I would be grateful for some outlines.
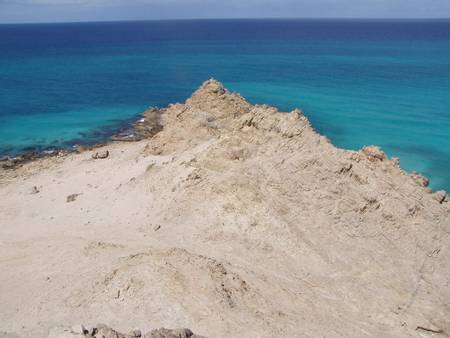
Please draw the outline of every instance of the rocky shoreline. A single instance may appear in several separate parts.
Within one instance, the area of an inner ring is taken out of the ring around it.
[[[6,156],[0,157],[0,168],[6,170],[13,170],[33,161],[55,157],[61,158],[73,153],[81,153],[86,151],[90,151],[107,146],[109,142],[139,142],[139,141],[151,138],[164,129],[164,115],[167,109],[163,109],[154,107],[150,107],[142,113],[129,126],[122,129],[110,136],[110,141],[84,145],[74,145],[72,150],[61,148],[53,148],[41,151],[28,151],[15,157]],[[383,151],[375,146],[367,146],[361,150],[371,159],[376,160],[382,160],[387,158]],[[407,175],[409,175],[422,186],[426,188],[432,194],[432,190],[428,188],[429,182],[428,178],[414,171]],[[435,199],[441,203],[449,201],[448,193],[444,190],[440,190],[435,192]],[[397,157],[392,160],[400,167],[400,161]],[[93,153],[94,159],[98,154]]]
[[[109,142],[137,142],[151,138],[164,129],[164,115],[168,109],[154,107],[150,107],[139,115],[129,126],[123,128],[109,137],[109,141],[98,143],[82,145],[74,144],[72,150],[61,148],[53,148],[41,151],[28,151],[14,157],[6,156],[0,157],[0,168],[6,170],[13,170],[19,168],[25,164],[41,159],[56,157],[60,158],[66,156],[71,153],[81,153],[86,151],[90,151],[107,146]],[[376,146],[367,146],[361,150],[372,160],[382,160],[387,158],[384,152]],[[434,192],[428,188],[429,183],[429,179],[421,174],[413,171],[408,174],[423,187],[427,188],[430,193]],[[449,194],[444,190],[440,190],[435,192],[435,199],[441,203],[449,201]],[[392,158],[396,164],[400,169],[400,159]],[[98,154],[93,153],[94,159]]]
[[[69,151],[62,149],[56,149],[52,150],[49,150],[41,152],[32,151],[26,152],[20,155],[16,156],[5,156],[0,159],[0,168],[7,170],[11,170],[16,169],[25,164],[39,159],[45,158],[49,158],[58,156],[61,157],[67,154]]]
[[[151,107],[139,115],[131,125],[110,136],[110,142],[137,142],[154,137],[154,136],[164,129],[164,115],[167,109],[163,109],[154,107]],[[14,157],[5,156],[0,159],[0,168],[6,170],[12,170],[17,169],[26,164],[41,159],[48,159],[53,157],[62,158],[72,153],[80,153],[88,151],[94,151],[92,155],[94,159],[105,158],[109,156],[109,152],[106,150],[101,154],[95,152],[95,149],[101,148],[107,146],[109,142],[105,142],[88,145],[74,145],[72,151],[61,148],[55,148],[39,152],[35,151],[30,151]],[[372,161],[382,161],[388,158],[381,149],[375,146],[366,146],[361,151]],[[429,187],[429,179],[414,171],[406,174],[411,176],[417,183],[427,189],[430,194],[434,192]],[[440,203],[449,202],[450,198],[448,194],[445,190],[439,190],[434,193],[434,199]],[[393,162],[400,168],[400,160],[397,158],[392,158]]]
[[[110,141],[125,142],[136,142],[153,136],[157,133],[162,130],[161,119],[164,110],[162,109],[151,107],[139,115],[132,124],[128,127],[123,128],[109,137]],[[38,151],[33,150],[24,152],[16,156],[6,156],[0,157],[0,168],[7,170],[13,170],[33,161],[55,157],[63,157],[71,153],[80,153],[86,151],[91,151],[98,148],[103,147],[109,143],[107,142],[98,143],[81,145],[75,144],[72,146],[72,150],[65,148],[61,148],[53,147],[49,149]]]

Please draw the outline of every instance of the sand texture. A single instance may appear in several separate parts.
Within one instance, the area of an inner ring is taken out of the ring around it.
[[[213,338],[241,337],[448,337],[450,333],[450,204],[444,192],[433,193],[427,186],[426,178],[400,170],[398,159],[389,159],[375,146],[357,152],[338,149],[315,131],[300,110],[282,114],[270,106],[252,105],[236,93],[230,93],[218,82],[209,79],[184,103],[150,111],[138,130],[152,134],[136,142],[114,142],[98,149],[36,160],[17,169],[0,170],[0,337],[51,337],[56,327],[104,323],[123,333],[138,328],[145,332],[161,327],[190,329],[197,334]]]

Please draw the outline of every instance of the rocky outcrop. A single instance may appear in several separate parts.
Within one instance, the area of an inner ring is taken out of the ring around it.
[[[446,191],[441,191],[443,190],[439,191],[438,191],[433,194],[433,198],[437,201],[442,204],[442,203],[450,201],[449,200],[449,196],[448,196]]]
[[[151,118],[139,122],[143,135],[140,142],[113,142],[94,152],[111,151],[107,160],[91,160],[92,151],[70,154],[60,161],[32,162],[15,171],[17,177],[0,184],[1,245],[0,284],[7,292],[0,292],[2,329],[27,337],[46,337],[51,327],[93,320],[120,328],[140,327],[146,331],[129,333],[128,337],[145,336],[151,327],[186,327],[211,337],[444,337],[450,335],[450,205],[447,192],[432,192],[425,177],[402,170],[398,159],[389,157],[375,145],[356,151],[340,149],[316,132],[300,109],[285,113],[266,105],[252,105],[238,94],[229,92],[218,81],[208,80],[187,101],[149,112]],[[85,337],[98,335],[119,337],[123,334],[97,324],[96,329],[73,327],[57,334]],[[192,335],[190,331],[159,330],[149,334],[158,337]]]
[[[71,327],[57,327],[52,329],[49,334],[48,338],[207,338],[194,334],[190,329],[167,329],[163,328],[150,331],[144,334],[139,330],[134,330],[126,334],[121,333],[103,324],[99,324],[94,327],[79,325],[75,325]]]
[[[7,170],[10,170],[19,168],[25,164],[39,159],[55,157],[62,157],[66,155],[67,151],[60,149],[53,150],[48,150],[41,152],[31,151],[15,157],[5,157],[0,159],[0,168]]]
[[[162,130],[164,121],[162,119],[165,109],[151,108],[146,110],[136,122],[132,124],[132,126],[111,137],[112,141],[120,141],[133,142],[152,137],[160,131]]]
[[[362,153],[365,154],[370,161],[382,161],[386,159],[387,158],[385,153],[378,147],[374,146],[367,146],[362,149]]]

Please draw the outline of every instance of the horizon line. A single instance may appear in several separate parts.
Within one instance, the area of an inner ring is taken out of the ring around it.
[[[394,17],[390,18],[382,17],[260,17],[216,18],[213,17],[209,18],[196,18],[176,18],[154,19],[124,19],[102,20],[87,20],[65,21],[39,21],[17,22],[0,22],[0,25],[25,25],[48,24],[60,24],[105,23],[145,22],[153,22],[176,21],[214,21],[245,20],[252,20],[256,21],[269,20],[294,20],[317,21],[394,21],[450,21],[450,17]]]

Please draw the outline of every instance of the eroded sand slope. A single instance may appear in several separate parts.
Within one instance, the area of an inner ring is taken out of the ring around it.
[[[46,337],[51,328],[60,325],[105,323],[125,333],[137,327],[143,330],[160,327],[188,327],[196,333],[210,337],[409,337],[448,336],[450,331],[450,205],[444,194],[434,194],[424,186],[424,178],[403,173],[396,160],[387,159],[376,147],[355,152],[338,149],[314,131],[300,111],[282,114],[272,107],[251,105],[237,94],[227,92],[218,82],[209,80],[185,103],[173,105],[159,112],[159,123],[164,127],[153,138],[131,143],[114,143],[107,146],[110,154],[106,159],[92,159],[90,152],[36,161],[14,171],[2,171],[0,190],[0,330],[23,337]],[[77,194],[67,203],[67,196]]]

